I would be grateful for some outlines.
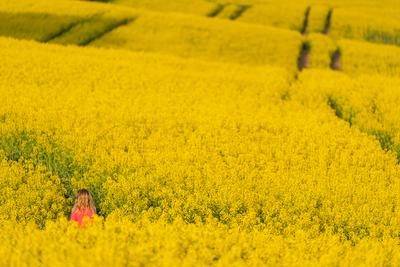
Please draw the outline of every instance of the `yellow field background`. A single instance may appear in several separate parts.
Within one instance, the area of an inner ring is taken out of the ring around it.
[[[117,0],[105,2],[70,0],[1,0],[0,5],[0,266],[344,266],[400,266],[400,4],[397,0],[280,0]],[[86,229],[80,229],[68,220],[76,190],[85,187],[94,195],[98,215]]]

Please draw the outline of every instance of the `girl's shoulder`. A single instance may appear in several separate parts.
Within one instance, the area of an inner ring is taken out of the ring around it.
[[[90,209],[89,211],[91,215],[95,215],[96,213],[94,210]]]
[[[94,215],[96,213],[91,209],[86,209],[82,211],[82,215],[83,214],[87,216],[91,216],[90,217]]]
[[[82,209],[80,210],[76,210],[72,211],[71,216],[71,217],[74,216],[81,215],[79,216],[88,215],[93,215],[96,213],[91,209]]]

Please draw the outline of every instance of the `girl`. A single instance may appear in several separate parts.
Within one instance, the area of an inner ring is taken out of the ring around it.
[[[74,206],[71,213],[70,219],[76,221],[81,227],[84,226],[84,223],[86,219],[87,218],[91,220],[96,213],[96,210],[93,199],[91,195],[88,190],[84,189],[80,189],[77,191],[77,195],[76,197]]]

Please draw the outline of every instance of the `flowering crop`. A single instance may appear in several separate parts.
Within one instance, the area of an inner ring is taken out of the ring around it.
[[[364,40],[375,43],[380,43],[396,45],[400,45],[400,37],[399,32],[400,28],[400,24],[396,17],[400,10],[400,6],[398,2],[397,4],[388,5],[384,8],[374,7],[363,7],[357,6],[353,7],[339,8],[334,10],[334,14],[332,18],[332,35],[353,39]]]
[[[362,41],[365,29],[359,19],[365,16],[377,16],[367,25],[394,34],[397,26],[391,19],[384,20],[385,9],[398,9],[395,0],[382,0],[382,8],[374,1],[352,0],[320,0],[281,1],[246,0],[220,1],[118,0],[108,4],[89,1],[5,0],[0,2],[0,35],[0,53],[0,266],[232,266],[280,265],[285,266],[398,266],[400,262],[400,109],[399,48],[392,45],[374,44]],[[98,214],[82,228],[67,220],[78,188],[86,188],[93,194]],[[334,51],[339,51],[340,71],[331,71]],[[306,68],[296,66],[303,56]]]
[[[301,37],[299,33],[287,30],[255,25],[237,24],[224,20],[212,20],[204,18],[188,17],[181,15],[166,16],[158,14],[149,14],[138,17],[132,24],[117,29],[94,42],[94,46],[129,49],[128,50],[164,53],[186,57],[194,57],[208,60],[241,63],[255,65],[277,65],[293,70],[296,65],[296,59],[301,41]]]
[[[329,88],[307,72],[294,82],[288,72],[279,68],[246,66],[179,59],[166,56],[91,48],[65,47],[2,38],[0,42],[0,95],[0,173],[1,265],[89,265],[107,264],[135,266],[142,264],[169,265],[179,263],[190,265],[228,264],[287,264],[291,265],[368,264],[376,265],[398,262],[400,170],[395,155],[385,152],[375,137],[351,127],[327,105],[323,88]],[[73,192],[80,187],[87,187],[94,194],[100,217],[83,232],[64,220],[72,205]],[[326,84],[338,84],[335,74],[326,75]],[[343,91],[353,88],[351,83],[342,82]],[[93,259],[87,264],[87,255]]]
[[[328,69],[332,61],[332,55],[338,48],[341,54],[340,61],[341,70],[351,75],[374,74],[380,74],[384,76],[398,76],[400,69],[400,48],[395,46],[389,45],[377,44],[345,39],[341,39],[335,40],[325,35],[312,33],[307,36],[306,40],[311,44],[310,62],[309,67],[311,68]]]
[[[209,60],[257,65],[277,65],[294,71],[296,67],[296,59],[301,42],[301,37],[298,32],[259,25],[240,24],[236,25],[229,20],[217,20],[174,13],[170,14],[165,14],[111,5],[97,4],[93,6],[97,8],[88,8],[88,3],[84,2],[67,1],[54,2],[50,4],[45,0],[23,0],[32,4],[27,7],[12,3],[0,5],[0,9],[6,14],[3,29],[0,25],[0,34],[2,35],[24,39],[32,39],[44,42],[67,44],[88,45],[137,51],[154,52],[179,56],[186,58],[191,57]],[[74,13],[74,9],[80,7],[87,12],[82,11]],[[36,27],[47,29],[43,32],[35,31]],[[15,28],[15,24],[19,25],[20,31],[9,30]],[[43,26],[53,20],[52,27]],[[54,6],[54,12],[47,9]],[[69,11],[68,2],[72,6]],[[14,15],[13,10],[19,11]]]
[[[345,75],[323,71],[319,71],[313,70],[303,75],[306,83],[305,87],[308,93],[301,96],[301,98],[305,97],[309,103],[315,104],[327,102],[339,118],[348,122],[350,126],[358,128],[362,131],[373,136],[380,142],[382,149],[394,152],[395,157],[400,161],[400,133],[399,109],[398,102],[400,99],[400,92],[396,89],[400,87],[400,80],[397,78],[379,75],[361,75],[351,78]],[[322,79],[317,85],[316,81],[322,78]]]
[[[378,73],[383,75],[398,76],[400,69],[400,48],[392,45],[380,45],[363,42],[346,40],[342,40],[338,43],[343,52],[343,68],[350,73]]]
[[[208,14],[214,10],[218,6],[211,1],[197,0],[177,0],[173,1],[161,0],[115,0],[112,4],[119,4],[140,9],[145,9],[157,11],[162,12],[171,12],[200,15],[204,16]]]

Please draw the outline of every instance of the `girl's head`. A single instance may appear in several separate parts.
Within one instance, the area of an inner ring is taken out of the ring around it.
[[[77,192],[77,197],[76,195],[75,203],[73,208],[73,212],[86,210],[89,209],[93,211],[95,214],[96,210],[95,205],[92,197],[88,190],[84,189],[79,189]]]

